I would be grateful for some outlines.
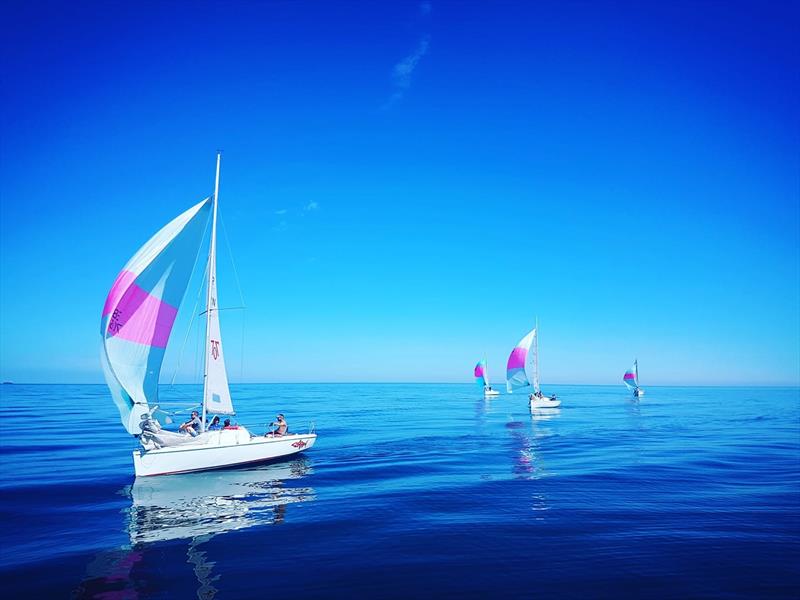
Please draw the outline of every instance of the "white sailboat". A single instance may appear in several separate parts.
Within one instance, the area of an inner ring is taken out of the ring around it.
[[[633,391],[633,395],[636,397],[644,396],[645,390],[639,386],[638,365],[638,359],[635,359],[633,367],[625,372],[623,377],[623,381],[628,389]]]
[[[485,399],[486,398],[499,396],[499,391],[493,389],[490,384],[488,374],[487,360],[483,359],[478,362],[474,370],[474,374],[478,385],[482,387]]]
[[[216,235],[220,158],[218,153],[214,194],[175,218],[151,238],[129,261],[118,276],[107,297],[101,321],[102,349],[101,356],[107,383],[127,431],[139,439],[141,446],[132,452],[136,477],[206,470],[266,461],[293,454],[312,447],[316,440],[315,432],[253,435],[245,427],[237,426],[205,432],[206,414],[235,415],[228,385],[219,320],[216,273]],[[206,307],[205,365],[201,429],[196,436],[163,430],[154,416],[158,399],[158,382],[166,347],[204,237],[209,217],[211,221],[211,235],[209,244]]]
[[[510,394],[515,389],[532,385],[533,391],[529,396],[530,408],[555,408],[561,406],[561,400],[557,399],[555,395],[548,397],[542,394],[539,383],[538,350],[538,325],[522,339],[512,351],[507,364],[507,389]],[[533,378],[528,377],[528,368],[532,368]],[[528,360],[531,347],[533,347],[532,360]]]

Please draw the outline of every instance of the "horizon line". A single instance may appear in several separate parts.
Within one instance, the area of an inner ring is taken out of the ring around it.
[[[423,381],[418,382],[410,381],[280,381],[258,382],[240,382],[230,383],[231,386],[242,385],[461,385],[474,386],[475,383],[446,381],[439,382]],[[757,387],[780,388],[800,388],[800,383],[770,384],[753,383],[749,384],[738,383],[734,384],[700,384],[685,383],[681,384],[649,384],[645,386],[640,386],[644,389],[664,387],[739,387],[746,388]],[[25,382],[3,381],[0,385],[31,385],[100,386],[107,387],[106,383],[92,382]],[[543,385],[558,385],[602,387],[624,387],[620,384],[610,383],[578,383],[550,382]],[[158,383],[159,387],[165,386],[169,387],[180,386],[201,386],[203,383],[176,383],[172,384]],[[503,384],[496,389],[504,389],[506,385]],[[513,395],[507,391],[506,395]],[[519,393],[524,393],[524,389]]]

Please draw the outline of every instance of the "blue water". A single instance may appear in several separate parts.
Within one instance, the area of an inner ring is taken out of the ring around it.
[[[621,386],[547,386],[563,398],[562,408],[531,415],[523,393],[486,400],[470,385],[307,385],[234,385],[233,392],[242,423],[260,432],[277,411],[285,412],[292,430],[303,430],[314,420],[320,440],[301,457],[253,468],[134,480],[130,452],[133,448],[104,386],[2,385],[0,572],[6,597],[149,598],[260,598],[277,595],[299,598],[519,597],[614,598],[629,596],[648,598],[797,598],[800,594],[800,394],[796,388],[649,388],[641,401],[632,400]],[[164,390],[161,397],[191,404],[194,387]]]

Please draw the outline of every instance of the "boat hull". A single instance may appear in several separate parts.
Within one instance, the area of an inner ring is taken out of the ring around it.
[[[645,390],[641,388],[637,388],[633,393],[634,396],[639,397],[645,395]]]
[[[245,431],[234,436],[228,435],[213,436],[206,444],[186,445],[147,450],[139,449],[132,452],[136,477],[142,477],[183,473],[233,467],[263,462],[298,453],[312,447],[316,440],[316,434],[294,434],[277,437],[264,436],[252,437]]]
[[[534,398],[530,400],[530,408],[555,408],[561,406],[561,400],[557,399],[543,398]]]
[[[495,390],[490,390],[492,391],[485,391],[484,393],[484,397],[486,398],[491,397],[495,397],[500,395],[499,391]]]

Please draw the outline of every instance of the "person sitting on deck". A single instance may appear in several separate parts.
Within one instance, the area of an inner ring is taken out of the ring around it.
[[[286,434],[288,429],[288,425],[285,419],[283,414],[278,414],[276,418],[277,418],[277,422],[270,423],[270,426],[276,426],[276,429],[270,433],[274,436],[282,436]]]
[[[187,433],[193,437],[199,435],[201,428],[201,422],[197,411],[192,411],[190,420],[180,425],[179,430]]]
[[[222,430],[222,426],[220,423],[220,417],[218,416],[214,416],[207,428],[208,431]]]

